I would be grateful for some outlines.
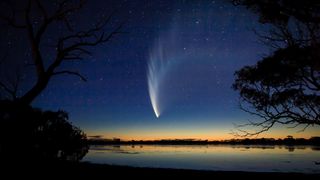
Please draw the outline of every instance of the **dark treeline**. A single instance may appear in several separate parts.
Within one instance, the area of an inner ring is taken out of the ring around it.
[[[68,113],[62,110],[56,111],[51,111],[39,109],[28,105],[17,105],[15,102],[0,100],[0,166],[9,162],[22,161],[30,162],[41,161],[54,161],[58,160],[79,161],[85,156],[88,151],[87,139],[85,133],[80,129],[72,124],[69,120]]]
[[[89,144],[94,145],[120,144],[147,144],[180,145],[194,145],[223,144],[229,144],[234,145],[232,144],[255,145],[315,145],[320,146],[320,137],[312,137],[308,139],[302,138],[293,138],[292,136],[288,136],[287,138],[280,139],[268,138],[248,139],[250,138],[242,139],[235,139],[216,141],[203,140],[191,139],[174,139],[152,140],[141,140],[121,141],[121,140],[117,138],[111,139],[104,139],[100,137],[96,137],[89,139]]]

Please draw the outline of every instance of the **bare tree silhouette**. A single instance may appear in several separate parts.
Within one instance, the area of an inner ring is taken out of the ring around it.
[[[19,6],[24,6],[21,10],[8,0],[3,2],[5,10],[0,13],[0,22],[13,28],[20,29],[26,32],[30,46],[25,48],[31,48],[32,58],[32,64],[35,68],[37,79],[34,85],[20,97],[17,97],[17,85],[9,85],[8,82],[0,82],[1,90],[10,95],[10,99],[11,99],[22,104],[30,104],[47,86],[52,77],[60,75],[71,75],[78,76],[81,80],[86,81],[86,79],[80,72],[74,71],[68,69],[64,70],[58,70],[61,65],[67,61],[80,61],[87,55],[91,55],[89,48],[108,42],[116,35],[122,33],[121,28],[122,30],[123,23],[119,23],[115,26],[111,26],[110,24],[115,12],[111,12],[110,15],[102,18],[91,28],[83,30],[78,30],[74,29],[70,20],[78,11],[84,7],[86,1],[82,0],[75,1],[69,0],[65,0],[57,1],[55,10],[49,9],[45,2],[38,0],[26,0],[25,4],[19,4]],[[68,35],[62,36],[57,39],[54,46],[55,50],[55,59],[51,62],[44,58],[45,51],[41,42],[43,40],[43,36],[51,29],[58,26],[54,23],[58,23],[66,27]],[[106,26],[108,26],[113,30],[106,31]],[[37,19],[35,24],[35,19]]]
[[[79,72],[68,69],[63,69],[62,66],[65,62],[75,62],[83,60],[89,55],[91,55],[91,48],[110,41],[115,36],[122,33],[123,22],[118,23],[114,23],[113,19],[115,11],[111,12],[108,16],[103,16],[94,24],[87,29],[74,28],[71,20],[85,5],[85,0],[68,0],[46,1],[37,0],[11,1],[4,0],[0,2],[0,24],[8,28],[18,29],[26,33],[28,43],[24,49],[31,52],[31,62],[26,65],[34,67],[36,79],[31,88],[21,93],[18,93],[19,87],[21,80],[21,74],[18,66],[16,70],[6,64],[11,60],[7,53],[0,58],[0,66],[4,69],[10,69],[10,74],[6,75],[0,69],[0,159],[7,159],[11,162],[13,157],[19,160],[24,159],[33,160],[37,159],[42,160],[73,160],[78,161],[87,153],[88,149],[87,138],[83,131],[68,122],[68,116],[66,112],[62,111],[44,111],[34,108],[30,105],[33,101],[47,86],[50,81],[54,76],[65,75],[73,75],[79,77],[83,82],[87,79]],[[63,33],[53,33],[57,37],[51,38],[54,44],[50,44],[50,49],[53,53],[53,59],[47,59],[48,48],[44,41],[47,34],[51,35],[58,27],[64,29]],[[18,61],[18,59],[13,59],[12,63]],[[23,147],[23,153],[21,153],[21,147]]]

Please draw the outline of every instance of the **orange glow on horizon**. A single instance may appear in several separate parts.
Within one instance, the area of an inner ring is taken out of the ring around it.
[[[118,133],[114,134],[108,133],[87,133],[88,137],[90,136],[99,135],[103,138],[107,139],[118,138],[125,141],[129,141],[133,140],[137,141],[141,140],[145,141],[150,140],[174,139],[186,139],[205,140],[212,141],[217,140],[217,141],[233,139],[242,139],[242,137],[237,137],[231,134],[217,135],[208,135],[210,134],[204,135],[206,134],[200,135],[172,135],[174,134],[168,135],[163,135],[165,134],[160,135],[156,135],[150,136],[142,134],[139,135],[135,134],[130,135],[128,134],[122,134]],[[314,136],[319,136],[319,134],[306,133],[302,134],[296,134],[276,133],[265,133],[258,136],[248,137],[253,139],[258,138],[272,138],[277,139],[281,138],[281,139],[285,138],[289,135],[291,135],[295,138],[305,138],[307,139]]]
[[[213,127],[208,126],[207,128],[181,128],[182,129],[174,128],[170,129],[168,128],[159,129],[161,128],[143,128],[119,129],[103,130],[105,129],[97,130],[85,130],[88,136],[94,136],[98,135],[106,139],[119,138],[126,141],[135,140],[137,141],[142,140],[150,140],[173,139],[186,139],[207,140],[211,141],[216,140],[241,139],[241,137],[237,137],[231,134],[231,128],[223,127]],[[277,139],[282,138],[286,138],[289,134],[295,138],[305,138],[307,139],[314,136],[320,136],[320,127],[311,127],[304,131],[303,132],[299,132],[300,129],[295,129],[284,127],[276,127],[266,132],[261,134],[258,136],[248,137],[251,138],[273,138]]]

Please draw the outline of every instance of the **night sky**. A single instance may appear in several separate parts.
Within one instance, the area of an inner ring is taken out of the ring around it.
[[[80,127],[89,135],[102,135],[107,138],[139,139],[186,138],[217,139],[232,138],[231,131],[234,127],[233,123],[242,123],[255,118],[238,109],[238,94],[231,89],[234,78],[234,72],[244,66],[254,64],[263,56],[272,50],[261,44],[258,40],[252,29],[263,30],[263,26],[257,22],[258,17],[242,7],[236,7],[226,1],[160,1],[156,0],[122,1],[94,1],[90,0],[84,8],[74,20],[75,27],[83,28],[90,27],[99,15],[103,14],[108,15],[112,10],[117,9],[111,24],[105,28],[115,27],[119,22],[126,21],[123,29],[126,33],[117,36],[109,42],[90,49],[93,53],[91,57],[87,57],[85,61],[63,64],[62,68],[79,70],[89,81],[83,82],[74,76],[62,76],[52,79],[45,91],[32,104],[43,109],[55,110],[62,109],[68,111],[73,124]],[[7,39],[1,44],[2,49],[9,49],[9,58],[30,60],[30,53],[26,46],[25,34],[18,31],[8,30],[1,30],[2,38]],[[161,80],[161,84],[158,88],[158,100],[161,107],[161,116],[157,118],[151,104],[148,87],[149,64],[158,59],[162,59],[162,63],[155,73]],[[290,134],[296,137],[309,137],[317,132],[314,128],[302,133],[297,133],[298,130],[276,128],[260,136],[271,137],[284,137]],[[58,25],[51,29],[44,37],[44,44],[52,42],[59,34],[63,34],[65,30]],[[25,79],[21,92],[32,85],[34,78],[33,69],[25,71]],[[49,49],[45,57],[50,60],[52,54]]]

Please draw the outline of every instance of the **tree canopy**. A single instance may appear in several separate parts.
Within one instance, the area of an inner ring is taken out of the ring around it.
[[[242,5],[246,7],[259,15],[261,23],[267,24],[269,28],[267,32],[256,32],[262,42],[273,49],[273,53],[261,59],[254,65],[244,67],[235,73],[235,81],[233,85],[234,90],[238,91],[240,95],[240,105],[243,110],[257,117],[261,120],[250,121],[249,123],[238,126],[240,131],[237,135],[247,136],[259,134],[268,130],[276,124],[284,124],[290,127],[295,127],[303,125],[302,131],[310,125],[320,125],[320,23],[320,2],[313,0],[308,1],[290,0],[257,1],[247,0],[232,1],[237,5]],[[242,129],[247,126],[252,126],[256,127],[254,131],[249,131]]]
[[[79,128],[71,124],[68,120],[68,114],[63,111],[44,111],[30,106],[22,105],[19,106],[11,101],[0,101],[0,159],[12,161],[16,159],[20,161],[25,159],[34,161],[37,160],[66,160],[77,161],[82,159],[89,149],[86,136]]]

